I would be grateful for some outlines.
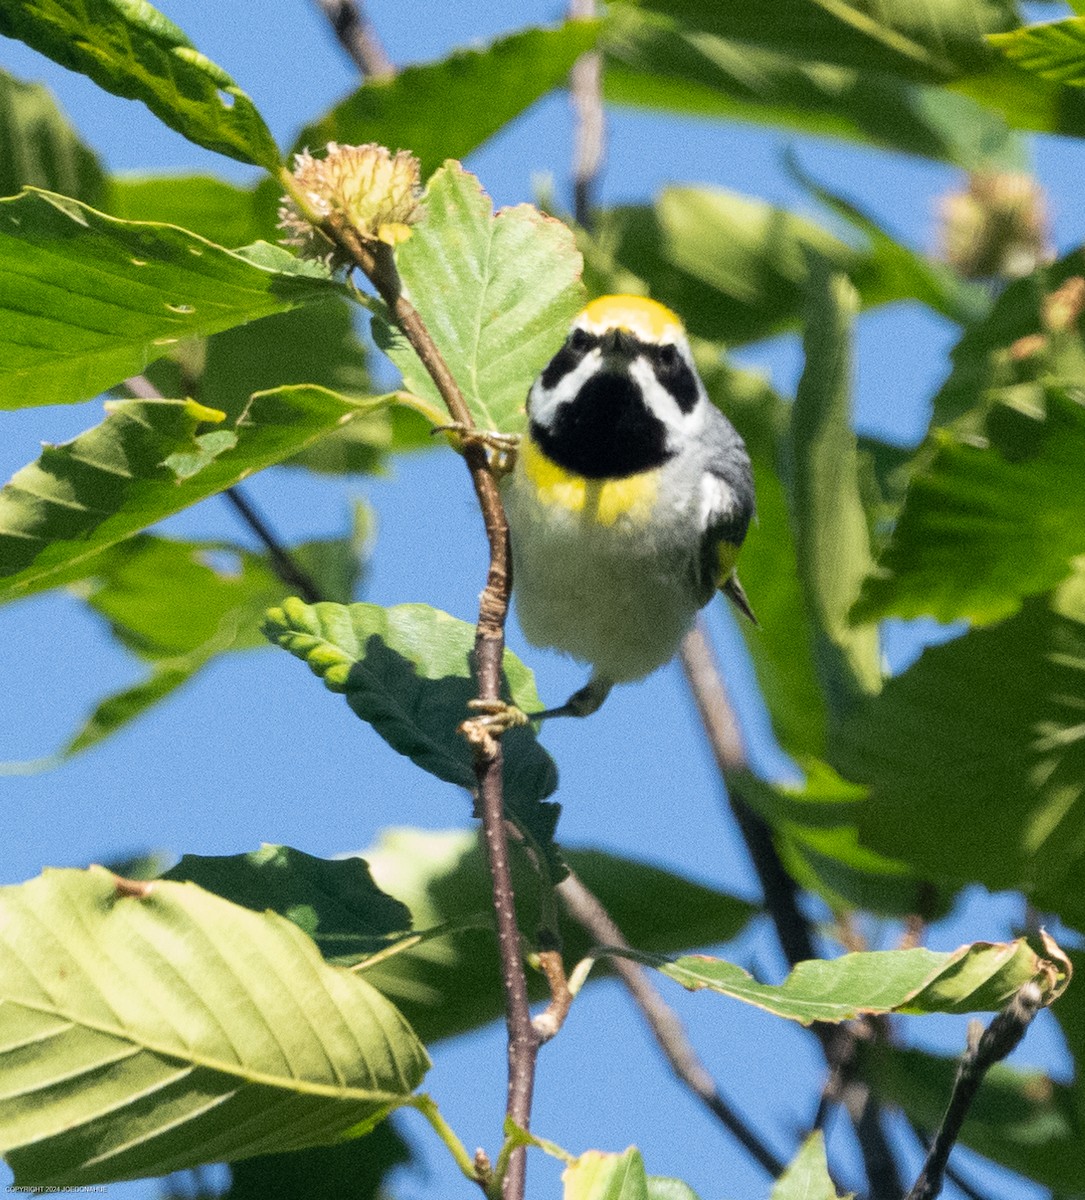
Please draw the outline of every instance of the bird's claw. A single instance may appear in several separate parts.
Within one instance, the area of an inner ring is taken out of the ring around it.
[[[469,444],[480,444],[487,452],[490,469],[499,478],[511,472],[515,464],[520,440],[519,435],[503,433],[499,431],[478,429],[460,422],[455,422],[433,427],[431,434],[445,433],[449,435],[450,440],[455,448],[462,451]]]
[[[460,724],[459,731],[478,754],[491,755],[496,749],[497,739],[510,730],[526,726],[530,718],[516,705],[500,699],[494,700],[475,699],[468,702],[468,708],[478,715],[469,718]]]

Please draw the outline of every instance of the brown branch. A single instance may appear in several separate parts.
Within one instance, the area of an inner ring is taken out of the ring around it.
[[[505,997],[508,1044],[507,1116],[523,1129],[529,1129],[535,1069],[540,1040],[532,1024],[515,907],[504,815],[502,750],[499,739],[483,729],[478,736],[469,737],[474,751],[479,813],[493,886],[493,899]],[[512,583],[511,552],[508,527],[496,482],[483,445],[476,439],[464,438],[463,452],[483,516],[490,552],[486,585],[481,596],[474,651],[480,701],[499,701],[504,647],[504,629]],[[403,295],[391,248],[382,243],[363,240],[351,226],[332,215],[323,226],[373,284],[389,312],[432,378],[453,420],[466,432],[476,428],[462,392],[414,306]],[[526,1147],[519,1147],[511,1154],[502,1191],[507,1200],[523,1200],[526,1175]]]
[[[586,229],[592,226],[595,194],[604,154],[605,140],[605,113],[602,98],[602,57],[594,51],[582,55],[574,65],[570,74],[570,96],[574,115],[573,156],[572,166],[575,220]],[[586,19],[596,16],[596,0],[570,0],[569,17],[575,19]]]
[[[676,1076],[684,1083],[773,1179],[781,1174],[785,1165],[764,1143],[722,1096],[712,1076],[700,1060],[676,1014],[653,986],[647,973],[639,964],[615,955],[610,964],[631,995]],[[600,901],[572,871],[557,887],[558,894],[570,916],[589,932],[597,944],[628,949],[629,944]]]
[[[727,790],[729,804],[762,887],[765,905],[789,966],[816,957],[810,924],[798,906],[799,890],[782,864],[769,825],[743,800],[735,778],[749,767],[741,735],[721,673],[700,619],[683,641],[680,653],[682,665],[703,726]],[[904,1191],[897,1164],[882,1125],[880,1105],[864,1083],[850,1078],[860,1036],[873,1037],[877,1031],[873,1024],[857,1022],[852,1026],[815,1023],[810,1027],[820,1043],[830,1074],[814,1124],[823,1122],[825,1103],[835,1100],[844,1104],[855,1129],[873,1197],[894,1200]]]
[[[1002,1060],[1018,1045],[1043,1003],[1043,994],[1036,982],[1030,982],[1021,987],[1007,1007],[997,1014],[984,1031],[975,1022],[970,1028],[967,1048],[961,1060],[948,1106],[919,1176],[905,1200],[933,1200],[940,1193],[950,1152],[958,1137],[969,1109],[987,1071],[997,1062]]]
[[[396,72],[384,49],[372,24],[359,0],[315,0],[319,8],[323,11],[343,48],[353,61],[363,76],[370,79],[391,78]]]

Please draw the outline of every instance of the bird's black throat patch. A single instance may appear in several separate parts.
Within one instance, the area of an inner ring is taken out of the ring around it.
[[[589,378],[572,401],[557,408],[552,425],[548,428],[531,421],[531,435],[545,455],[560,467],[589,479],[622,478],[660,467],[673,455],[666,447],[666,426],[649,410],[639,384],[626,373],[601,372]]]

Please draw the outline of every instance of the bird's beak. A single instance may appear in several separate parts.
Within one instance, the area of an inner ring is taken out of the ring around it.
[[[619,359],[624,366],[633,357],[636,347],[636,340],[633,335],[623,328],[615,328],[607,331],[603,336],[600,345],[604,360],[610,360]]]

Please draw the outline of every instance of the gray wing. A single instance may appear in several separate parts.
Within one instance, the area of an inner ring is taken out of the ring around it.
[[[705,455],[701,485],[701,520],[704,533],[700,563],[700,588],[704,604],[717,589],[722,589],[742,612],[757,623],[734,570],[735,560],[756,510],[751,463],[742,438],[723,414],[712,407],[703,441]]]

